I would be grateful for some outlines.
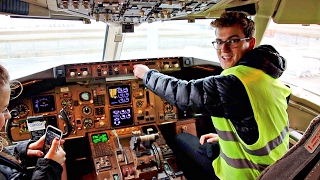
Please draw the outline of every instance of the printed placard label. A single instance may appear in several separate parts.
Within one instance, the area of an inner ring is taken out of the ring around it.
[[[320,126],[318,126],[314,133],[311,136],[304,146],[310,153],[313,153],[318,146],[319,146],[320,142]]]

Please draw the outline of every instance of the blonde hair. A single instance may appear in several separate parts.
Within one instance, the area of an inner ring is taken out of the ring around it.
[[[5,85],[9,83],[10,77],[8,72],[6,68],[0,64],[0,84],[1,88]]]
[[[10,77],[8,72],[6,68],[0,64],[0,93],[3,89],[3,87],[10,83],[9,80],[10,82]],[[1,137],[1,141],[0,142],[2,146],[2,148],[0,152],[0,155],[17,163],[20,164],[20,161],[15,158],[15,157],[11,155],[6,153],[7,152],[2,152],[3,149],[6,143],[7,144],[9,143],[3,141],[7,141],[5,139]]]
[[[18,164],[21,164],[21,161],[18,160],[13,156],[5,152],[0,152],[0,156],[2,156]]]

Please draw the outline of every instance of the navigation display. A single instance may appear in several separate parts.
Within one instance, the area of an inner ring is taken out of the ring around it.
[[[41,96],[33,97],[32,100],[32,104],[34,113],[41,113],[55,111],[55,105],[54,96],[52,95],[48,95],[46,96]]]
[[[108,89],[109,101],[110,105],[128,104],[131,103],[131,98],[130,85],[120,85],[118,86],[109,86]]]
[[[102,142],[107,142],[108,140],[108,135],[105,133],[97,133],[99,134],[95,134],[91,135],[91,139],[94,144],[96,144]]]
[[[110,110],[111,120],[111,126],[114,127],[121,127],[131,125],[133,125],[133,121],[132,108],[130,107],[124,107],[120,108],[115,108]]]

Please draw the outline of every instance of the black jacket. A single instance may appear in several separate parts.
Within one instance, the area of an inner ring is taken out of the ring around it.
[[[252,144],[257,140],[259,136],[256,122],[253,115],[253,111],[246,91],[240,80],[235,75],[221,76],[223,75],[211,76],[200,79],[187,81],[174,78],[160,73],[156,70],[150,70],[144,77],[143,82],[149,89],[162,98],[166,100],[171,104],[176,106],[182,110],[192,110],[195,112],[218,117],[224,117],[230,119],[237,131],[240,137],[248,144]],[[262,45],[252,50],[247,52],[239,61],[236,65],[243,65],[262,70],[273,78],[279,78],[286,68],[286,61],[271,45]]]
[[[13,155],[22,162],[19,164],[3,156],[0,156],[0,180],[24,180],[28,179],[37,180],[57,180],[61,179],[62,170],[62,166],[58,163],[50,159],[42,158],[34,159],[36,158],[29,158],[27,155],[27,148],[31,141],[24,141],[14,146],[9,147],[6,149],[7,153]],[[37,167],[31,173],[27,173],[26,166],[32,166],[32,165]],[[29,163],[34,161],[34,164]]]

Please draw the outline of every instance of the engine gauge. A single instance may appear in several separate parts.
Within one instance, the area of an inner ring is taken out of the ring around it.
[[[14,109],[18,109],[17,110],[19,113],[19,118],[22,118],[28,115],[29,111],[29,110],[28,106],[22,103],[17,105],[16,105]]]

